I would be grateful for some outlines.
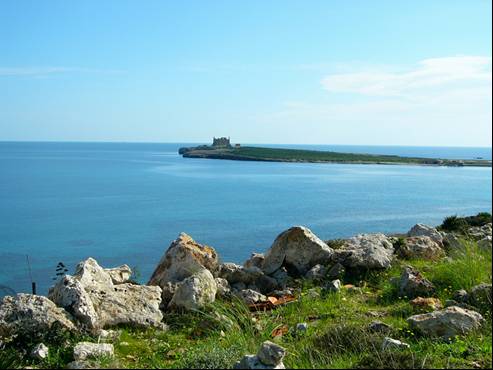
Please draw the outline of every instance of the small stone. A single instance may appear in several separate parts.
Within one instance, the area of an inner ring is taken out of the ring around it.
[[[391,326],[380,321],[374,321],[369,324],[368,329],[372,332],[382,333],[386,333],[390,332],[392,328]]]
[[[286,350],[282,347],[270,341],[266,341],[262,343],[262,344],[257,354],[258,357],[261,362],[266,365],[276,366],[280,364],[286,354]]]
[[[454,292],[453,297],[454,300],[458,302],[465,303],[467,302],[469,298],[468,295],[467,291],[463,289],[462,289]]]
[[[49,353],[49,348],[45,345],[43,343],[40,343],[32,350],[31,355],[32,357],[39,360],[43,360],[43,359],[47,358],[47,357]]]
[[[95,358],[105,356],[113,357],[114,353],[114,348],[112,344],[105,343],[101,343],[79,342],[74,348],[74,361],[83,361],[89,358]]]
[[[336,263],[329,269],[327,273],[327,277],[330,279],[339,279],[343,277],[345,272],[345,269],[343,265],[339,263]]]
[[[397,349],[410,348],[409,344],[402,342],[398,340],[387,337],[385,337],[382,344],[382,350],[384,351],[386,350]]]
[[[306,332],[308,328],[308,324],[306,323],[298,323],[295,328],[296,333],[297,332],[304,333]]]
[[[341,280],[340,282],[339,278],[328,283],[324,288],[330,292],[339,292],[341,288]]]

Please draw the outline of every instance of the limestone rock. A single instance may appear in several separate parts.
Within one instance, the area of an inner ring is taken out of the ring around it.
[[[337,279],[327,283],[327,285],[323,288],[330,292],[339,292],[341,288],[342,285],[340,280],[338,279]]]
[[[448,339],[458,335],[465,334],[480,327],[484,319],[480,314],[474,311],[465,309],[455,306],[451,306],[439,311],[411,316],[407,321],[412,328],[427,336],[434,337],[440,337],[444,339]]]
[[[282,347],[274,343],[269,341],[265,341],[261,346],[257,354],[258,355],[246,355],[239,361],[235,364],[234,369],[286,369],[282,361],[286,354],[286,350]]]
[[[188,310],[196,310],[210,303],[214,302],[217,290],[217,285],[211,272],[204,268],[184,280],[179,284],[173,297],[169,304],[169,308],[172,308]]]
[[[132,271],[130,267],[125,264],[115,268],[105,269],[104,269],[110,276],[112,280],[113,284],[118,285],[116,284],[121,284],[129,282],[130,278],[132,275]]]
[[[441,245],[443,241],[443,237],[437,229],[433,227],[423,224],[416,224],[416,225],[412,227],[409,231],[407,235],[410,237],[427,236],[440,245]]]
[[[90,258],[78,264],[74,276],[65,275],[50,292],[49,297],[59,306],[63,307],[90,329],[96,330],[120,324],[125,324],[142,327],[154,326],[161,327],[162,314],[159,308],[161,300],[161,288],[153,286],[143,286],[127,283],[114,285],[111,275],[105,271],[94,259]]]
[[[231,287],[229,283],[226,279],[220,278],[216,278],[214,279],[216,283],[217,291],[216,295],[219,296],[224,297],[228,296],[231,292]]]
[[[251,257],[244,263],[244,267],[247,268],[253,267],[262,268],[263,263],[265,258],[264,255],[265,254],[257,253],[252,253]]]
[[[15,296],[6,296],[0,302],[0,337],[15,334],[20,334],[32,337],[37,337],[53,328],[57,328],[69,331],[77,331],[72,318],[65,310],[56,306],[52,301],[45,297],[41,296],[20,293]]]
[[[384,351],[393,349],[397,349],[410,348],[409,344],[402,342],[398,340],[387,337],[385,337],[382,344],[382,350]]]
[[[290,278],[287,271],[285,267],[281,267],[275,271],[271,274],[269,275],[274,279],[275,279],[279,288],[284,289],[286,288],[287,284],[289,284]]]
[[[492,236],[485,236],[484,238],[478,241],[478,247],[483,250],[487,251],[490,250],[491,252],[492,248]]]
[[[410,304],[414,307],[419,309],[428,310],[438,310],[442,308],[443,308],[443,306],[441,302],[438,298],[434,298],[430,297],[426,298],[420,297],[418,297],[410,301]]]
[[[31,357],[32,357],[38,360],[42,360],[48,357],[49,352],[49,348],[43,343],[39,343],[31,352]]]
[[[205,268],[214,273],[217,269],[219,265],[218,256],[215,250],[211,247],[197,243],[188,234],[181,233],[177,239],[172,243],[158,264],[147,285],[157,285],[162,287],[167,283],[177,283],[183,281],[184,279]]]
[[[295,226],[285,231],[278,236],[271,247],[267,252],[261,269],[267,274],[271,274],[281,267],[285,267],[291,275],[303,275],[312,267],[318,263],[323,264],[328,262],[333,253],[332,249],[315,235],[307,228],[301,226]]]
[[[327,278],[330,279],[340,279],[344,276],[345,270],[344,266],[343,265],[339,263],[336,263],[332,266],[331,266],[327,273]]]
[[[468,296],[468,303],[473,306],[478,308],[491,307],[492,303],[492,284],[482,283],[472,288]]]
[[[392,329],[392,327],[391,326],[380,321],[372,321],[368,326],[369,331],[377,333],[387,333],[391,331]]]
[[[74,348],[73,352],[75,361],[84,361],[91,358],[96,358],[105,356],[106,357],[114,357],[114,348],[112,344],[104,343],[79,342]]]
[[[257,267],[250,267],[246,268],[242,266],[231,263],[225,263],[220,265],[218,273],[218,276],[227,280],[231,284],[240,283],[240,282],[246,285],[255,283],[257,279],[264,275],[261,269]]]
[[[410,266],[409,266],[404,269],[401,275],[399,282],[399,294],[402,296],[406,296],[409,298],[414,298],[420,296],[427,297],[434,293],[435,289],[432,283],[421,275],[421,273]]]
[[[261,362],[266,365],[276,366],[281,363],[286,354],[286,350],[282,347],[274,343],[269,341],[264,341],[257,353],[257,355]]]
[[[445,256],[445,253],[438,243],[437,243],[431,238],[427,236],[419,236],[417,237],[410,237],[405,240],[405,244],[398,249],[397,253],[401,258],[412,259],[417,258],[431,260],[436,260]]]
[[[338,250],[336,252],[333,259],[337,262],[348,268],[357,269],[383,269],[388,268],[391,266],[394,250],[393,246],[389,239],[384,234],[378,233],[376,234],[361,234],[347,240],[343,246]]]
[[[245,289],[236,293],[237,296],[241,299],[248,305],[254,304],[258,302],[266,301],[267,297],[264,295],[258,292],[251,289]]]
[[[324,279],[327,273],[327,268],[322,265],[318,264],[314,266],[304,275],[306,279],[315,281],[319,281]]]

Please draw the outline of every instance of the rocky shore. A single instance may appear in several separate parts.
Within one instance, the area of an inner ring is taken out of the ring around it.
[[[444,300],[443,288],[426,277],[428,267],[440,263],[451,263],[467,255],[468,242],[473,244],[481,257],[485,252],[491,264],[492,231],[491,220],[483,224],[451,231],[420,224],[414,226],[402,237],[389,236],[381,233],[357,235],[346,240],[322,240],[306,227],[295,226],[281,233],[265,253],[254,253],[241,265],[222,261],[213,247],[201,244],[182,232],[165,252],[146,285],[141,285],[132,280],[132,272],[128,265],[105,269],[93,258],[80,262],[72,275],[63,275],[51,289],[47,297],[25,294],[5,297],[0,302],[0,349],[28,354],[30,366],[46,365],[54,346],[70,346],[65,365],[70,368],[84,368],[104,365],[106,360],[112,366],[126,366],[115,360],[114,343],[118,343],[122,328],[171,334],[176,328],[168,324],[179,318],[206,312],[211,322],[219,328],[247,330],[238,317],[225,315],[214,306],[219,302],[226,306],[243,307],[242,313],[254,319],[259,315],[293,309],[311,297],[315,308],[325,303],[326,297],[343,297],[347,294],[369,298],[374,291],[367,287],[375,276],[396,270],[397,275],[384,282],[396,300],[405,300],[409,307],[425,309],[402,316],[408,330],[423,338],[432,338],[447,343],[455,338],[477,332],[491,316],[491,273],[489,280],[449,293],[450,299]],[[259,369],[270,368],[285,368],[283,360],[291,351],[261,336],[257,340],[263,339],[256,355],[246,353],[236,359],[235,368]],[[405,337],[393,338],[389,334],[396,334],[391,325],[373,320],[368,327],[370,332],[384,333],[377,351],[409,351]],[[310,326],[303,315],[294,327],[283,326],[269,332],[271,340],[289,334],[294,341]],[[49,343],[52,333],[71,335],[82,340],[77,342]],[[220,335],[228,335],[221,329]],[[416,265],[411,261],[422,261]]]

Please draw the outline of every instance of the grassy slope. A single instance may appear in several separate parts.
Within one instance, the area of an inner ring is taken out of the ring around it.
[[[358,285],[362,287],[362,293],[345,290],[338,294],[334,293],[316,298],[309,297],[309,285],[300,286],[302,293],[300,301],[269,312],[251,315],[242,303],[216,302],[210,309],[191,314],[165,316],[170,329],[166,332],[147,331],[123,328],[121,338],[115,342],[116,359],[105,359],[101,365],[108,367],[141,368],[219,368],[230,367],[245,354],[255,353],[262,342],[271,338],[271,331],[285,324],[291,328],[300,322],[306,322],[310,325],[305,335],[288,334],[276,339],[289,353],[284,361],[287,368],[354,368],[361,367],[384,368],[471,368],[477,366],[487,368],[492,366],[491,310],[484,312],[487,324],[479,331],[447,343],[421,337],[408,329],[405,319],[416,312],[406,298],[398,298],[395,288],[388,281],[393,277],[399,276],[403,266],[409,264],[419,268],[438,288],[438,297],[443,301],[451,297],[454,290],[463,288],[468,289],[481,282],[491,282],[491,251],[479,251],[475,243],[467,242],[467,253],[435,262],[421,260],[399,261],[389,270],[370,274]],[[390,336],[404,341],[412,345],[410,349],[382,353],[380,347],[383,335],[369,333],[366,328],[372,320],[379,320],[392,325],[394,329]],[[65,365],[70,358],[70,346],[51,345],[51,358],[38,365],[56,367]],[[36,365],[35,361],[8,352],[14,357],[10,365]],[[3,352],[0,356],[0,368],[8,364],[8,354]],[[224,315],[220,320],[214,312]]]
[[[377,155],[333,152],[327,151],[320,151],[274,148],[252,147],[240,147],[242,148],[211,150],[194,150],[190,151],[183,156],[188,157],[200,157],[218,159],[252,160],[271,161],[289,161],[312,162],[362,163],[408,164],[434,164],[436,165],[440,163],[439,159],[405,157],[390,155]],[[491,162],[487,161],[476,161],[470,160],[463,163],[467,165],[491,166]],[[454,161],[442,160],[442,164],[452,164]]]

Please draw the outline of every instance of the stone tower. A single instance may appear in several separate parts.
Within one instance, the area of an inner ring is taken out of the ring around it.
[[[217,138],[214,137],[212,146],[216,148],[230,148],[231,146],[230,142],[230,138],[223,137]]]

